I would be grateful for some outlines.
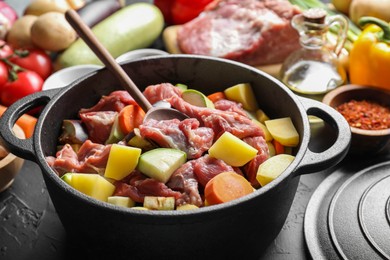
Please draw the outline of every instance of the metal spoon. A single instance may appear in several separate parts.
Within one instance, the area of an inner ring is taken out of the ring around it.
[[[159,120],[167,120],[176,118],[182,120],[189,117],[187,115],[175,109],[164,107],[153,107],[143,94],[123,69],[116,61],[104,46],[99,41],[88,26],[84,23],[76,11],[70,9],[65,13],[65,17],[69,23],[78,34],[80,38],[84,40],[89,47],[109,70],[118,78],[123,88],[129,92],[129,93],[139,105],[146,113],[143,121],[152,119]]]

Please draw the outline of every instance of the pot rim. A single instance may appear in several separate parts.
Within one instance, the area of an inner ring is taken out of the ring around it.
[[[72,196],[87,203],[91,203],[106,210],[112,210],[118,213],[123,213],[133,215],[156,217],[180,217],[206,214],[221,211],[227,210],[232,207],[238,207],[246,202],[254,199],[272,190],[277,189],[280,183],[284,182],[287,178],[294,177],[294,171],[299,164],[307,150],[310,137],[310,127],[306,112],[299,98],[285,85],[275,78],[255,68],[245,64],[225,59],[199,55],[173,54],[169,55],[155,56],[148,57],[138,60],[129,61],[122,64],[143,62],[147,60],[166,59],[195,59],[208,60],[226,63],[244,68],[262,76],[273,82],[285,91],[288,96],[293,100],[297,107],[302,118],[303,131],[300,137],[300,143],[294,160],[280,176],[265,186],[254,191],[253,193],[226,203],[204,207],[192,210],[174,210],[168,211],[140,210],[116,206],[90,197],[74,189],[64,182],[45,161],[45,157],[41,145],[41,138],[38,131],[34,131],[34,148],[37,161],[39,163],[43,173],[58,186],[63,190]],[[93,76],[103,70],[107,70],[106,67],[93,71],[73,82],[66,87],[62,88],[45,107],[42,111],[37,123],[36,129],[41,129],[48,112],[55,103],[68,91],[72,88],[77,86],[81,82]]]

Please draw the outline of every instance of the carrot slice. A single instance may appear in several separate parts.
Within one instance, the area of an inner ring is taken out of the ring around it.
[[[213,103],[218,101],[222,99],[226,99],[226,97],[224,93],[222,92],[217,92],[213,93],[207,96]]]
[[[118,117],[118,121],[120,128],[124,134],[127,134],[131,132],[142,123],[145,113],[139,106],[135,105],[127,105],[120,111]]]
[[[139,106],[136,106],[135,109],[136,111],[134,121],[134,127],[138,128],[140,124],[141,125],[143,121],[145,114],[144,110]]]
[[[285,148],[281,143],[274,139],[272,141],[275,148],[275,155],[281,154],[285,153]]]
[[[28,114],[24,114],[16,121],[16,125],[17,123],[23,130],[25,134],[26,138],[28,138],[32,136],[34,132],[35,127],[37,120],[38,119]],[[4,113],[7,108],[7,107],[0,105],[0,116]]]
[[[211,205],[219,204],[233,200],[244,196],[253,192],[253,188],[249,182],[242,176],[234,172],[224,172],[219,174],[214,177],[206,184],[204,192],[205,196],[205,200]]]
[[[134,116],[135,112],[134,105],[127,105],[121,110],[118,116],[118,122],[121,129],[124,134],[127,134],[134,130]]]

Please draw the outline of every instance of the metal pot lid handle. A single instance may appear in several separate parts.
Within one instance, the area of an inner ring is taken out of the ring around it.
[[[12,128],[17,120],[25,113],[31,109],[46,105],[55,95],[59,92],[57,88],[52,90],[41,91],[25,97],[17,101],[10,106],[8,108],[0,118],[0,140],[1,144],[5,146],[10,152],[19,157],[32,161],[36,161],[36,157],[33,145],[34,145],[35,132],[30,138],[24,139],[20,139],[14,135]]]
[[[346,155],[349,149],[351,138],[350,126],[343,116],[331,107],[320,102],[307,98],[299,97],[308,115],[316,116],[320,118],[330,125],[336,131],[336,140],[329,148],[321,152],[314,152],[308,148],[299,165],[295,170],[295,174],[298,175],[321,171],[332,167],[338,164]]]

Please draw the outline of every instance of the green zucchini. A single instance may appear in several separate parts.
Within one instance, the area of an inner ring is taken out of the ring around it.
[[[119,10],[92,27],[92,31],[98,39],[107,49],[111,54],[115,58],[126,52],[137,49],[148,47],[159,37],[162,32],[164,24],[164,19],[160,10],[152,4],[146,3],[135,3],[124,7]],[[92,64],[103,65],[98,58],[82,39],[79,38],[57,58],[55,66],[58,69],[83,64]]]
[[[146,152],[141,155],[137,166],[138,170],[149,177],[164,183],[166,183],[174,172],[176,170],[182,165],[186,162],[187,157],[186,153],[180,150],[175,149],[171,148],[158,148]]]

